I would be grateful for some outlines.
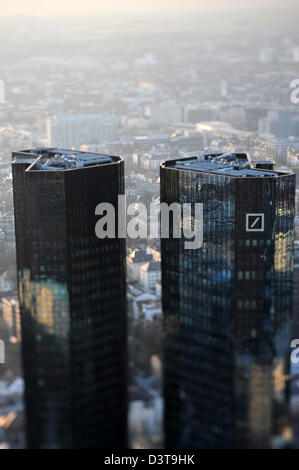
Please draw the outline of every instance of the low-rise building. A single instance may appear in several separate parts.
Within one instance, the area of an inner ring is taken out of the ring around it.
[[[155,289],[156,283],[161,281],[161,267],[160,263],[155,261],[153,261],[146,263],[141,269],[141,281],[146,288],[150,290]]]
[[[12,299],[2,298],[2,317],[5,322],[9,328],[11,336],[15,337],[19,340],[21,340],[21,320],[18,300]]]
[[[153,259],[152,255],[147,253],[140,250],[135,250],[127,256],[127,263],[128,273],[131,278],[137,281],[141,281],[141,268]]]

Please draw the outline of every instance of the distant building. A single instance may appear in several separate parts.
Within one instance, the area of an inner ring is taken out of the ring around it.
[[[186,250],[184,237],[161,239],[163,316],[164,320],[164,375],[166,448],[272,448],[289,446],[291,437],[289,406],[289,372],[290,342],[292,338],[292,287],[295,198],[295,175],[289,171],[278,171],[268,164],[253,165],[246,154],[229,154],[225,155],[208,155],[162,163],[161,169],[161,203],[203,203],[203,244],[200,249]]]
[[[157,152],[146,153],[140,156],[140,168],[148,170],[158,170],[160,166],[161,162],[170,157],[169,153],[164,151],[155,151]]]
[[[289,143],[287,139],[280,139],[271,134],[260,134],[256,139],[253,145],[254,149],[254,155],[258,158],[265,158],[270,159],[280,164],[285,165],[287,164],[287,160],[288,150]]]
[[[293,61],[297,63],[299,62],[299,46],[297,46],[293,48],[292,51]]]
[[[299,115],[291,111],[285,110],[281,110],[277,111],[268,111],[267,116],[259,119],[259,134],[272,134],[281,139],[285,139],[291,136],[299,137]]]
[[[194,123],[210,121],[216,121],[220,120],[220,112],[218,107],[216,106],[206,106],[202,105],[194,109],[189,109],[187,112],[187,122],[190,123]]]
[[[161,317],[162,311],[161,307],[159,305],[158,307],[154,304],[152,305],[144,305],[142,309],[142,312],[145,319],[149,321],[153,321],[155,318],[160,317]]]
[[[13,285],[9,278],[9,273],[10,272],[6,271],[1,274],[0,275],[0,293],[3,293],[8,292],[13,290]]]
[[[127,345],[125,240],[120,238],[98,239],[94,230],[98,219],[95,215],[95,209],[102,201],[117,207],[119,193],[124,195],[124,161],[119,157],[48,148],[13,154],[13,176],[19,297],[22,326],[22,338],[27,431],[28,448],[122,448],[127,446]]]
[[[252,137],[252,133],[250,132],[233,128],[229,123],[223,122],[201,122],[196,125],[197,132],[202,136],[204,146],[209,146],[214,139],[223,139],[224,142],[231,147],[236,148],[248,148]]]
[[[146,288],[150,290],[155,289],[156,285],[156,283],[161,281],[161,266],[160,262],[152,261],[147,263],[141,267],[141,281]]]
[[[0,251],[4,251],[5,247],[5,234],[3,230],[1,228],[0,231]]]
[[[274,59],[275,53],[275,49],[271,47],[264,47],[259,50],[259,60],[261,64],[267,64],[271,63]]]
[[[221,109],[220,116],[220,120],[226,122],[228,122],[237,128],[242,128],[245,122],[245,116],[246,112],[244,106],[242,105],[233,105],[229,106],[226,106]]]
[[[143,266],[152,261],[153,257],[152,254],[147,253],[137,249],[130,253],[127,257],[128,273],[131,278],[137,281],[141,281],[141,270]]]
[[[266,106],[250,105],[252,106],[246,106],[245,111],[245,125],[247,130],[250,131],[258,131],[259,127],[259,120],[266,117],[268,113],[268,107]]]
[[[155,292],[157,296],[157,297],[161,297],[162,293],[162,289],[161,282],[157,282],[155,288]]]
[[[0,104],[6,103],[5,102],[5,84],[3,80],[1,78],[0,81]]]
[[[299,168],[299,138],[294,138],[296,139],[289,139],[289,144],[287,150],[287,165],[292,167],[293,171]]]
[[[160,251],[157,250],[153,248],[149,249],[148,252],[152,254],[153,258],[153,260],[159,262],[160,264],[161,260],[161,255]]]
[[[5,322],[9,328],[10,332],[10,335],[16,338],[20,341],[21,339],[21,322],[19,304],[18,300],[12,299],[2,298],[2,317]]]
[[[182,112],[180,106],[176,102],[172,101],[167,101],[156,105],[154,104],[150,106],[150,120],[156,125],[160,125],[169,123],[174,122],[181,122],[181,114]]]
[[[147,404],[142,400],[133,400],[130,404],[130,421],[129,419],[130,427],[130,434],[132,443],[135,448],[144,448],[144,436],[149,435],[154,442],[158,441],[162,442],[161,430],[163,409],[163,399],[159,396],[154,396]]]
[[[47,120],[47,139],[50,146],[58,146],[64,148],[73,148],[80,149],[81,146],[87,145],[98,145],[111,142],[114,140],[115,132],[115,122],[113,116],[102,114],[89,114],[85,115],[73,115],[61,117],[54,117]]]
[[[1,163],[0,161],[0,175],[9,175],[10,173],[10,169],[9,164],[5,163]]]

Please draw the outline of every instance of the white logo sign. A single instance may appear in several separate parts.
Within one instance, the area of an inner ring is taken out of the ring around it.
[[[246,214],[246,231],[249,232],[263,232],[264,230],[264,214],[258,213],[250,213]]]

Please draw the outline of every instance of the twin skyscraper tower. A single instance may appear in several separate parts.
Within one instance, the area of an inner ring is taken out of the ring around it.
[[[292,285],[295,196],[295,176],[290,172],[276,170],[270,162],[251,162],[246,154],[211,155],[170,161],[161,164],[161,203],[203,203],[203,244],[198,250],[186,250],[183,238],[174,237],[171,226],[168,239],[161,238],[164,356],[165,448],[186,448],[287,447],[291,441],[289,406],[289,362],[292,333]],[[125,193],[123,158],[55,148],[45,148],[13,153],[13,174],[19,296],[20,302],[28,448],[127,448],[127,368],[126,249],[125,240],[119,237],[100,239],[95,235],[95,209],[100,202],[113,204],[118,218],[118,196]],[[194,226],[194,212],[189,221]]]

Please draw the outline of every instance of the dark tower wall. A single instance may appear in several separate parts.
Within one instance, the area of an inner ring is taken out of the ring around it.
[[[124,179],[123,162],[120,158],[108,164],[63,171],[25,171],[31,162],[22,164],[15,153],[13,163],[13,172],[18,276],[23,344],[23,358],[27,423],[27,440],[29,448],[94,448],[127,447],[127,369],[125,239],[98,239],[95,234],[95,226],[98,219],[95,215],[95,207],[102,202],[112,202],[117,208],[117,196],[124,193]]]
[[[203,448],[278,447],[288,445],[290,436],[289,415],[289,364],[291,332],[292,285],[295,191],[295,177],[291,174],[263,178],[245,177],[241,178],[200,171],[192,171],[175,168],[170,165],[161,166],[161,202],[199,202],[203,203],[204,221],[204,242],[199,250],[186,250],[182,239],[161,239],[163,312],[164,320],[164,375],[166,448]],[[246,232],[246,214],[258,214],[264,214],[264,231]]]

